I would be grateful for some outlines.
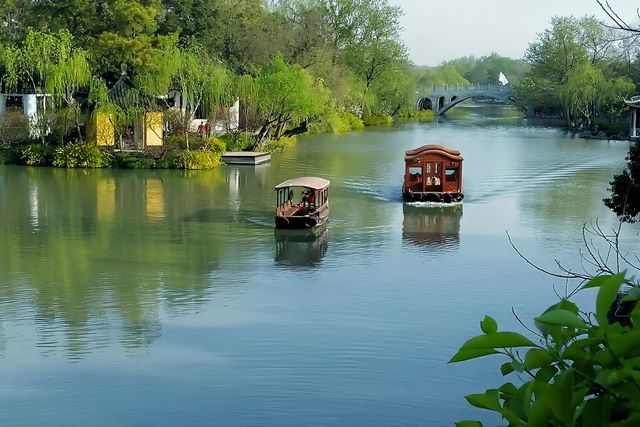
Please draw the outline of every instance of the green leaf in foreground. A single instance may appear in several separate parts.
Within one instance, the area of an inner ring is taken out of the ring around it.
[[[496,333],[498,328],[497,322],[490,316],[486,315],[484,319],[480,322],[481,329],[484,333],[488,334],[492,333]]]
[[[537,347],[534,343],[520,334],[513,332],[496,332],[475,337],[467,341],[461,348],[461,350],[495,349],[498,348],[527,347]]]
[[[497,354],[497,351],[490,349],[463,350],[461,349],[450,359],[448,363],[453,363],[482,357],[493,354]]]
[[[535,321],[545,324],[558,326],[562,326],[575,328],[580,329],[587,329],[587,326],[583,320],[577,315],[569,311],[561,309],[556,309],[547,312],[536,318],[535,317]]]

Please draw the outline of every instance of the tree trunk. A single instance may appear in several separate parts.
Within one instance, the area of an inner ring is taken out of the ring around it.
[[[286,123],[287,122],[279,122],[276,126],[276,128],[274,134],[274,138],[279,140],[282,135],[284,127]]]
[[[264,142],[267,138],[269,133],[270,127],[270,123],[265,123],[262,127],[256,137],[256,142],[252,145],[251,150],[252,151],[256,151],[262,148],[264,144]]]

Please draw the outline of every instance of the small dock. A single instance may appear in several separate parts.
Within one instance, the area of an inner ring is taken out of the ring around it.
[[[239,152],[227,152],[222,155],[222,161],[228,164],[255,165],[265,163],[270,161],[271,157],[270,153],[264,152],[254,152],[243,151]]]

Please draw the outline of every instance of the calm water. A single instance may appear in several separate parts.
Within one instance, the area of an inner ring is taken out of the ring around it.
[[[445,364],[463,341],[479,332],[479,320],[489,312],[503,328],[519,328],[510,310],[528,320],[554,301],[554,286],[561,291],[564,284],[531,269],[509,246],[507,230],[520,250],[541,265],[552,267],[556,257],[571,268],[579,268],[582,223],[598,219],[606,228],[617,221],[601,203],[612,175],[623,168],[629,143],[577,140],[556,129],[524,126],[518,117],[483,117],[474,113],[435,124],[409,124],[339,136],[325,135],[302,138],[298,146],[258,167],[227,166],[205,172],[101,170],[67,170],[0,166],[0,425],[452,425],[456,419],[475,418],[494,421],[481,411],[468,407],[462,396],[500,384],[499,358],[452,365]],[[421,207],[402,205],[403,150],[434,143],[457,147],[464,155],[464,204],[452,207]],[[274,185],[287,178],[315,174],[331,180],[331,215],[326,231],[313,240],[273,234]],[[637,251],[639,226],[623,227],[624,245]]]

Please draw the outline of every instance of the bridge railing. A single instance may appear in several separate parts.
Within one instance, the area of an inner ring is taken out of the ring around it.
[[[434,93],[445,91],[457,91],[480,90],[486,91],[489,90],[501,90],[508,91],[511,89],[509,86],[489,84],[448,84],[444,85],[432,85],[430,91]],[[425,90],[422,91],[425,92]]]

